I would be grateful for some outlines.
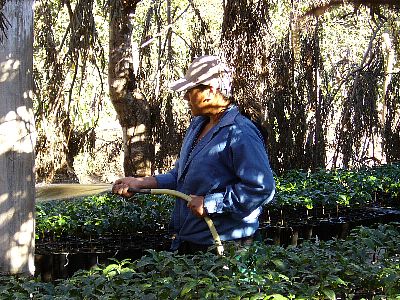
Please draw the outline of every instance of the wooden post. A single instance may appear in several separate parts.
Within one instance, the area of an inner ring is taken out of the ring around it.
[[[34,157],[35,135],[32,100],[33,94],[33,81],[32,77],[33,65],[33,0],[6,0],[3,12],[9,23],[8,27],[5,32],[7,36],[0,45],[0,274],[15,274],[34,275],[34,214],[35,202],[34,195],[35,191],[34,164]]]

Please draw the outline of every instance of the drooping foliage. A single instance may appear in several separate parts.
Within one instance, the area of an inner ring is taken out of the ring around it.
[[[387,95],[388,87],[397,90],[396,83],[390,72],[396,73],[394,66],[398,65],[393,57],[382,52],[385,33],[395,46],[398,38],[398,18],[391,7],[383,7],[375,3],[359,1],[356,6],[317,1],[302,2],[286,1],[243,1],[227,1],[223,26],[222,45],[227,46],[225,53],[235,68],[235,89],[238,100],[253,119],[259,122],[266,133],[266,142],[273,168],[278,172],[294,168],[313,169],[324,167],[352,166],[398,160],[392,149],[399,148],[400,144],[393,145],[400,134],[400,130],[397,125],[399,112],[393,105],[394,98]],[[390,138],[382,139],[385,131]],[[275,20],[281,20],[278,27]],[[349,38],[342,36],[348,32]],[[389,44],[388,51],[393,51]]]
[[[389,161],[396,161],[400,160],[400,138],[399,134],[400,122],[399,111],[400,107],[400,74],[396,73],[392,78],[391,82],[388,87],[385,98],[387,111],[383,131],[384,146],[384,150],[387,156]]]
[[[74,3],[67,1],[60,2],[49,0],[37,2],[36,8],[35,63],[35,86],[36,103],[35,116],[38,133],[37,154],[37,174],[39,180],[57,181],[57,177],[69,177],[74,178],[73,165],[74,157],[85,147],[92,146],[94,142],[94,129],[98,121],[100,108],[104,97],[103,74],[105,67],[104,47],[101,43],[93,15],[94,1],[78,1]],[[60,30],[61,24],[67,24],[65,30]]]
[[[106,74],[110,66],[104,62],[108,53],[107,42],[108,17],[111,12],[113,18],[121,18],[124,13],[125,26],[134,26],[132,41],[132,58],[124,54],[126,60],[110,67],[121,68],[121,64],[129,63],[124,69],[129,73],[127,85],[129,90],[120,106],[131,110],[125,117],[116,108],[119,119],[126,126],[136,127],[146,119],[146,140],[151,142],[153,150],[143,154],[141,159],[152,161],[152,172],[168,169],[174,161],[178,153],[189,116],[182,102],[177,100],[168,90],[167,84],[182,75],[173,71],[181,69],[195,56],[216,51],[212,47],[216,38],[208,27],[209,20],[203,20],[202,13],[195,2],[148,1],[135,11],[137,2],[130,9],[123,9],[127,4],[123,1],[110,1],[105,4],[94,1],[85,2],[65,1],[61,4],[47,0],[39,3],[36,9],[38,13],[37,30],[39,34],[37,41],[39,54],[38,63],[43,56],[45,63],[37,67],[38,95],[38,107],[37,118],[40,138],[37,148],[38,180],[56,181],[74,176],[73,161],[79,152],[92,151],[92,158],[88,158],[85,163],[95,160],[95,153],[93,149],[98,138],[95,134],[100,112],[104,115],[107,106],[103,101],[108,89]],[[116,137],[115,142],[108,142],[101,151],[106,151],[109,157],[105,164],[109,163],[114,164],[122,150],[123,141]],[[63,136],[50,131],[48,123],[57,123],[56,128],[63,128]],[[65,118],[50,119],[53,114],[62,114]],[[69,18],[61,19],[65,11],[69,11]],[[138,111],[142,105],[135,105],[131,102],[143,103],[146,107]],[[91,87],[93,95],[88,98],[88,92]],[[130,156],[124,165],[129,166]],[[136,150],[124,147],[133,153]],[[68,94],[61,91],[68,88]],[[48,71],[43,75],[42,68]],[[129,116],[129,122],[124,121]]]
[[[178,154],[185,130],[189,120],[189,116],[185,103],[168,89],[168,83],[182,76],[181,70],[197,56],[207,54],[213,54],[216,50],[215,45],[218,39],[209,27],[210,21],[204,17],[204,12],[195,1],[183,1],[179,2],[169,1],[154,1],[149,5],[143,7],[145,20],[136,20],[137,24],[143,23],[143,28],[136,33],[135,40],[138,45],[139,62],[138,71],[138,86],[145,95],[150,107],[151,117],[151,125],[150,134],[154,145],[158,145],[154,155],[153,169],[158,171],[167,170],[174,162]]]
[[[276,15],[293,8],[288,2],[279,7],[274,3],[266,1],[254,1],[250,3],[246,1],[236,1],[227,3],[226,12],[223,27],[223,44],[229,45],[226,54],[235,67],[236,73],[235,88],[237,101],[252,119],[260,124],[265,133],[266,141],[272,164],[276,171],[293,168],[300,168],[324,164],[324,141],[321,137],[321,111],[318,111],[318,120],[310,123],[307,119],[307,111],[323,100],[316,96],[315,74],[320,66],[318,53],[318,42],[315,37],[315,28],[311,28],[308,35],[301,41],[301,56],[300,63],[296,63],[294,56],[291,22],[290,18],[281,16],[281,27],[288,30],[287,33],[274,30]]]
[[[221,13],[216,6],[200,5],[198,1],[146,1],[135,2],[135,9],[130,14],[134,27],[132,48],[137,56],[133,83],[147,102],[150,120],[147,139],[154,145],[154,151],[149,159],[153,161],[152,172],[160,172],[169,168],[176,158],[189,117],[179,95],[171,94],[167,87],[168,83],[180,76],[189,62],[196,56],[203,54],[221,54],[235,68],[234,85],[235,100],[243,111],[259,124],[264,134],[273,169],[278,173],[291,168],[314,169],[321,167],[348,167],[400,160],[400,149],[398,56],[400,55],[398,5],[395,1],[337,1],[333,0],[285,1],[223,1]],[[93,148],[95,137],[94,132],[100,112],[104,113],[107,87],[106,73],[107,37],[109,5],[114,2],[90,1],[60,1],[43,0],[36,3],[35,42],[36,50],[35,77],[37,100],[36,117],[39,134],[37,150],[37,172],[40,177],[56,181],[58,169],[65,174],[73,173],[73,160],[77,153]],[[106,144],[110,156],[116,157],[122,148],[122,140],[116,139],[114,143]],[[7,21],[0,16],[0,24],[4,27]],[[222,32],[217,31],[222,20]]]

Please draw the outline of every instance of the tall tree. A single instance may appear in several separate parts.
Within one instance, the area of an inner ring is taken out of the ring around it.
[[[151,163],[153,156],[153,147],[149,140],[149,131],[150,113],[148,104],[146,98],[137,88],[137,83],[133,67],[139,63],[133,60],[134,58],[132,50],[132,33],[133,29],[131,16],[135,13],[136,6],[139,1],[130,1],[112,0],[110,3],[109,56],[108,74],[110,98],[116,110],[123,133],[124,161],[124,167],[125,175],[132,176],[149,175],[151,172]]]
[[[13,274],[22,273],[33,275],[34,271],[34,158],[35,133],[32,106],[33,84],[32,76],[33,62],[33,0],[10,0],[5,3],[2,12],[7,21],[8,26],[4,29],[5,37],[0,45],[0,274]]]

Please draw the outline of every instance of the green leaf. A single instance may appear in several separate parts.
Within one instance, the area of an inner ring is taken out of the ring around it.
[[[256,294],[258,295],[252,295],[249,300],[254,300],[265,299],[265,296],[261,294]]]
[[[336,296],[334,291],[329,289],[323,289],[322,291],[327,298],[331,300],[336,300]]]
[[[267,296],[269,297],[265,299],[267,300],[286,300],[290,299],[280,294],[274,294],[269,296]]]
[[[285,263],[280,259],[273,259],[272,261],[275,266],[280,270],[285,270],[287,267]]]
[[[371,249],[375,249],[376,245],[374,242],[374,240],[369,238],[365,238],[361,240]]]
[[[183,296],[189,293],[197,284],[197,282],[193,280],[185,284],[181,291],[180,295]]]

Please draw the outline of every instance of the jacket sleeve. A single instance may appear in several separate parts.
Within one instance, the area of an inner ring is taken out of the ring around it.
[[[240,220],[251,214],[255,210],[262,205],[271,201],[275,192],[275,184],[271,168],[261,135],[256,128],[250,126],[245,130],[235,130],[230,143],[230,161],[236,178],[235,183],[226,187],[225,191],[209,194],[205,196],[204,204],[208,214],[212,216],[214,214],[231,214],[233,218]]]

